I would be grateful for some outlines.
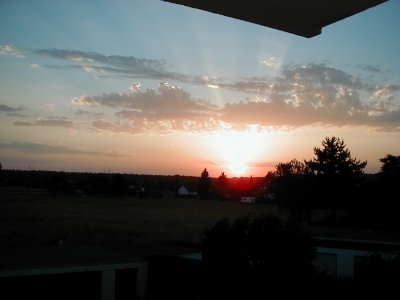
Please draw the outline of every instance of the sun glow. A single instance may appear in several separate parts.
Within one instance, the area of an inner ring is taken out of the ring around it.
[[[260,154],[263,150],[265,142],[265,136],[256,131],[255,132],[249,131],[226,131],[218,133],[215,139],[215,144],[217,148],[218,155],[221,159],[221,166],[234,175],[243,175],[251,170],[248,169],[253,166],[256,160],[260,158]]]

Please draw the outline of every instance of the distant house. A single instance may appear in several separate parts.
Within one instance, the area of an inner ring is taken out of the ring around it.
[[[197,192],[193,192],[188,190],[188,188],[184,187],[186,186],[183,186],[183,185],[178,188],[178,196],[181,197],[195,197],[197,196]]]
[[[184,186],[180,186],[178,190],[178,194],[181,195],[189,195],[189,193],[188,189]]]
[[[240,202],[243,203],[249,203],[254,204],[256,202],[256,198],[253,196],[243,196],[242,198],[241,196]]]

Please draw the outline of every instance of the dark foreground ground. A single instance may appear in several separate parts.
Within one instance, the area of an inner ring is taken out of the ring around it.
[[[218,274],[218,270],[210,271],[209,267],[194,261],[170,257],[179,254],[192,253],[198,251],[205,229],[210,227],[223,218],[254,217],[267,214],[286,217],[276,205],[262,204],[245,204],[213,200],[118,197],[91,197],[56,195],[43,190],[18,189],[9,188],[0,190],[0,270],[88,265],[124,263],[149,262],[149,299],[163,299],[167,296],[183,299],[215,299],[214,296],[236,298],[257,299],[256,295],[246,295],[249,286],[254,289],[254,282],[240,276]],[[308,226],[309,233],[314,236],[396,242],[400,242],[400,235],[393,232],[319,226]],[[74,278],[60,279],[37,277],[37,281],[22,282],[25,287],[29,285],[40,294],[42,287],[54,284],[54,287],[67,288],[63,282],[75,282],[78,286],[83,280],[88,282],[87,287],[81,286],[82,290],[96,290],[96,293],[88,292],[86,299],[99,299],[98,286],[101,279],[98,273],[88,273]],[[366,284],[343,280],[319,279],[317,281],[302,283],[302,288],[317,296],[317,286],[331,290],[339,288],[343,290],[350,288],[354,292],[362,292],[362,286]],[[54,299],[70,299],[71,292]],[[276,290],[278,283],[271,283],[268,288]],[[119,281],[130,274],[120,274]],[[269,294],[263,285],[264,296]],[[173,295],[178,289],[182,295]],[[286,288],[280,292],[294,291]],[[288,282],[292,287],[297,283]],[[383,296],[388,291],[382,291]]]

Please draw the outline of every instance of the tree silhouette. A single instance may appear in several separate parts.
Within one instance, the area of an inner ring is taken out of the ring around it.
[[[262,288],[266,283],[277,282],[297,282],[310,279],[313,274],[312,262],[315,253],[309,236],[298,223],[283,223],[278,217],[265,215],[251,219],[247,217],[234,219],[233,222],[226,218],[216,223],[213,227],[206,229],[204,238],[202,240],[202,250],[204,262],[216,266],[220,266],[224,273],[218,280],[223,286],[225,280],[227,290],[238,291],[238,288],[243,287],[248,291],[256,288],[255,283],[259,283]]]
[[[320,205],[331,210],[331,222],[336,224],[336,210],[339,209],[351,210],[354,205],[355,199],[356,184],[359,183],[363,170],[367,164],[367,161],[361,161],[352,157],[350,152],[342,139],[333,136],[327,137],[322,141],[322,148],[314,147],[315,158],[305,162],[306,166],[311,170],[311,173],[317,175],[317,180],[315,184],[315,188],[312,193],[316,199],[315,200],[320,201]]]
[[[126,181],[123,175],[118,173],[113,175],[111,179],[111,189],[113,194],[121,195],[124,193],[125,189],[125,181]]]
[[[316,157],[312,160],[305,162],[307,167],[309,167],[311,171],[317,175],[322,175],[332,177],[338,176],[347,178],[353,176],[363,174],[363,170],[367,164],[367,161],[361,162],[361,161],[351,157],[350,151],[347,149],[343,139],[332,136],[331,138],[327,137],[322,141],[322,148],[314,147],[314,153]]]
[[[293,159],[286,163],[278,163],[272,179],[272,187],[279,201],[280,208],[290,213],[290,216],[299,221],[305,219],[309,221],[311,217],[312,195],[313,178],[312,173],[308,166],[304,163],[297,160],[297,159]]]
[[[228,180],[226,175],[223,171],[219,177],[218,177],[216,182],[214,186],[216,195],[219,199],[226,200],[228,193]]]
[[[310,171],[307,165],[306,164],[301,162],[296,159],[292,159],[290,162],[284,163],[277,163],[276,168],[275,175],[279,176],[298,175],[302,175],[310,173]]]
[[[378,174],[381,179],[380,184],[379,196],[381,207],[386,210],[386,214],[384,219],[382,223],[387,223],[395,226],[399,231],[400,227],[400,191],[398,186],[400,178],[400,156],[397,156],[388,154],[383,158],[379,159],[383,164],[381,168],[381,172]],[[371,211],[376,212],[376,208],[372,207]]]
[[[390,179],[394,178],[398,178],[400,175],[400,156],[396,156],[388,154],[383,158],[379,159],[383,164],[381,168],[381,174]]]
[[[209,197],[210,193],[211,183],[210,179],[209,174],[206,168],[205,168],[201,174],[199,182],[198,190],[200,198],[201,198],[205,199]]]
[[[225,186],[227,183],[227,177],[225,173],[223,171],[220,176],[219,176],[217,181],[218,185]]]

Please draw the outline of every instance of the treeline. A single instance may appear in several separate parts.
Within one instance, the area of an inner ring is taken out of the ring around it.
[[[56,171],[34,170],[2,170],[0,177],[0,186],[7,187],[20,187],[36,189],[45,189],[54,193],[74,194],[97,195],[128,195],[144,197],[162,197],[167,195],[172,196],[186,196],[184,195],[179,195],[179,190],[182,186],[189,192],[191,197],[196,197],[204,199],[215,199],[235,201],[239,201],[241,196],[250,195],[254,195],[264,179],[260,177],[256,178],[251,177],[227,178],[224,172],[219,178],[213,178],[209,176],[206,168],[200,177],[193,176],[171,175],[155,175],[133,174],[109,173],[70,172]]]
[[[300,219],[312,222],[313,216],[316,210],[330,211],[323,221],[327,224],[338,226],[352,226],[369,227],[377,229],[400,229],[400,195],[399,191],[400,175],[400,157],[389,154],[379,160],[382,164],[381,172],[371,175],[364,174],[363,170],[368,163],[352,157],[343,140],[336,137],[327,137],[322,142],[322,148],[315,147],[313,160],[301,162],[295,159],[285,163],[279,163],[276,167],[276,171],[269,174],[270,186],[269,190],[274,193],[280,206],[293,215]]]
[[[123,195],[125,194],[141,196],[160,196],[163,192],[168,191],[175,193],[181,185],[196,185],[198,178],[193,176],[189,176],[173,175],[174,176],[158,175],[128,174],[112,173],[65,172],[59,171],[28,170],[1,170],[0,186],[5,187],[20,187],[36,189],[45,189],[51,192],[57,193],[95,195]]]

